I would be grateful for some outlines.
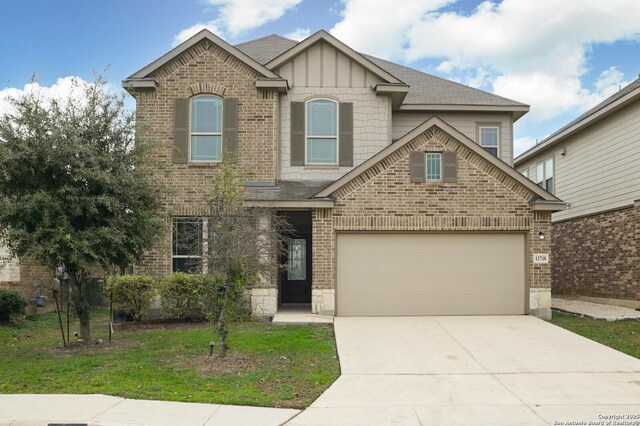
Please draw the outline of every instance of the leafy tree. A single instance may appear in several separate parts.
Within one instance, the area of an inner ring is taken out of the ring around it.
[[[261,280],[271,280],[277,272],[282,240],[290,229],[284,219],[268,209],[250,208],[243,205],[244,180],[231,158],[226,158],[213,178],[211,190],[207,200],[208,213],[203,219],[203,229],[196,228],[199,235],[188,236],[185,240],[197,245],[202,257],[196,260],[206,276],[206,282],[203,289],[203,311],[206,317],[216,328],[218,335],[218,355],[224,358],[227,348],[227,339],[230,325],[248,315],[246,291],[249,286],[259,284]]]
[[[76,80],[72,92],[59,99],[47,99],[37,92],[30,92],[8,100],[13,111],[0,117],[0,235],[14,256],[31,257],[51,268],[64,265],[69,275],[75,309],[80,322],[80,337],[86,341],[90,340],[90,321],[91,295],[97,293],[91,287],[90,275],[97,271],[105,272],[115,267],[123,268],[140,257],[144,249],[152,244],[162,225],[160,197],[161,187],[151,178],[154,165],[148,152],[153,146],[146,140],[134,141],[134,115],[125,110],[124,96],[108,92],[105,79],[99,76],[91,85]]]

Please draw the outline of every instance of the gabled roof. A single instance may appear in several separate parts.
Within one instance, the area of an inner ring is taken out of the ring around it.
[[[370,60],[392,73],[411,87],[401,109],[406,109],[410,105],[429,105],[432,109],[437,109],[443,106],[448,105],[487,106],[498,107],[514,107],[525,112],[529,111],[529,106],[525,104],[452,81],[448,80],[388,61],[368,55],[363,55]]]
[[[516,166],[520,164],[536,154],[549,148],[564,140],[570,136],[597,122],[630,103],[640,99],[640,77],[634,81],[597,105],[576,118],[516,158],[514,162]]]
[[[388,83],[403,84],[403,82],[383,68],[374,63],[339,40],[324,30],[320,30],[315,33],[304,40],[298,43],[293,47],[269,61],[266,65],[269,69],[273,69],[277,68],[319,41],[323,41],[329,44],[369,71]]]
[[[536,195],[531,203],[538,206],[533,209],[558,211],[566,209],[566,204],[528,179],[504,162],[491,154],[460,132],[439,118],[434,116],[424,122],[395,142],[379,152],[313,196],[323,198],[328,197],[349,182],[423,133],[434,126],[445,132],[509,176],[528,189]]]
[[[261,64],[266,64],[271,60],[297,45],[299,42],[274,34],[265,36],[235,45],[235,47]]]
[[[140,87],[142,84],[145,87],[153,87],[150,82],[154,82],[149,77],[152,73],[190,48],[203,40],[207,39],[230,54],[234,56],[266,78],[281,80],[281,77],[237,48],[228,43],[208,30],[204,29],[199,32],[184,42],[180,44],[162,56],[133,74],[123,81],[123,87]]]
[[[360,54],[365,59],[384,70],[409,86],[409,91],[400,108],[402,110],[452,110],[459,111],[464,110],[507,111],[514,112],[516,120],[529,111],[529,106],[525,104],[426,73],[365,54]],[[273,61],[298,45],[296,41],[273,34],[236,45],[237,48],[258,61],[269,66]]]

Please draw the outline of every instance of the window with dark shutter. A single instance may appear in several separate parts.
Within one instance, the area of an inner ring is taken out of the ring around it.
[[[218,162],[222,160],[223,106],[223,102],[220,97],[212,95],[199,95],[191,99],[190,124],[190,161],[195,162]]]
[[[415,151],[410,154],[410,178],[411,182],[416,183],[420,183],[425,182],[426,176],[426,156],[424,151]]]
[[[339,141],[338,139],[339,147],[339,166],[344,166],[353,167],[353,151],[354,147],[353,142],[353,103],[349,102],[341,102],[339,105]]]
[[[457,153],[453,151],[444,151],[443,154],[443,183],[452,183],[457,182],[458,172]]]
[[[291,166],[304,166],[305,162],[305,107],[304,102],[290,102],[290,156]]]
[[[173,163],[178,164],[183,164],[188,162],[189,150],[188,144],[189,138],[189,100],[180,98],[181,99],[175,99],[174,106],[174,130]]]
[[[225,98],[223,105],[223,147],[225,154],[231,155],[232,157],[236,155],[238,146],[237,137],[238,133],[237,129],[238,109],[238,100],[234,98]]]

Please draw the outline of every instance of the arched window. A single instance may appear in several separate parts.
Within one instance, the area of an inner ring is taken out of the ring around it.
[[[307,102],[306,107],[306,164],[330,165],[334,165],[338,164],[338,102],[328,99],[315,99]]]
[[[223,103],[221,98],[213,95],[200,95],[191,99],[190,106],[190,157],[191,161],[214,162],[221,161],[222,157],[222,119]]]

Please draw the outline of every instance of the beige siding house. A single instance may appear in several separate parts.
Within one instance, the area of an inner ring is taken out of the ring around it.
[[[199,226],[207,187],[226,150],[237,154],[237,166],[247,175],[245,205],[272,209],[289,220],[295,231],[280,262],[287,265],[278,276],[256,283],[250,290],[253,313],[267,317],[290,305],[305,306],[313,313],[336,315],[443,315],[530,314],[550,316],[550,263],[533,261],[535,255],[549,255],[551,213],[565,208],[564,203],[512,169],[513,123],[526,113],[529,106],[357,52],[322,30],[299,42],[273,35],[233,46],[205,29],[125,80],[122,85],[136,98],[140,135],[164,142],[156,154],[167,168],[160,176],[175,190],[164,200],[173,231],[136,266],[136,272],[164,275],[185,269],[185,259],[199,255],[178,251],[173,241],[185,229]]]
[[[561,129],[516,159],[514,167],[533,181],[549,188],[559,198],[568,203],[569,209],[552,214],[554,235],[553,246],[554,260],[552,264],[554,292],[564,295],[625,300],[633,307],[640,305],[640,205],[640,78]]]

